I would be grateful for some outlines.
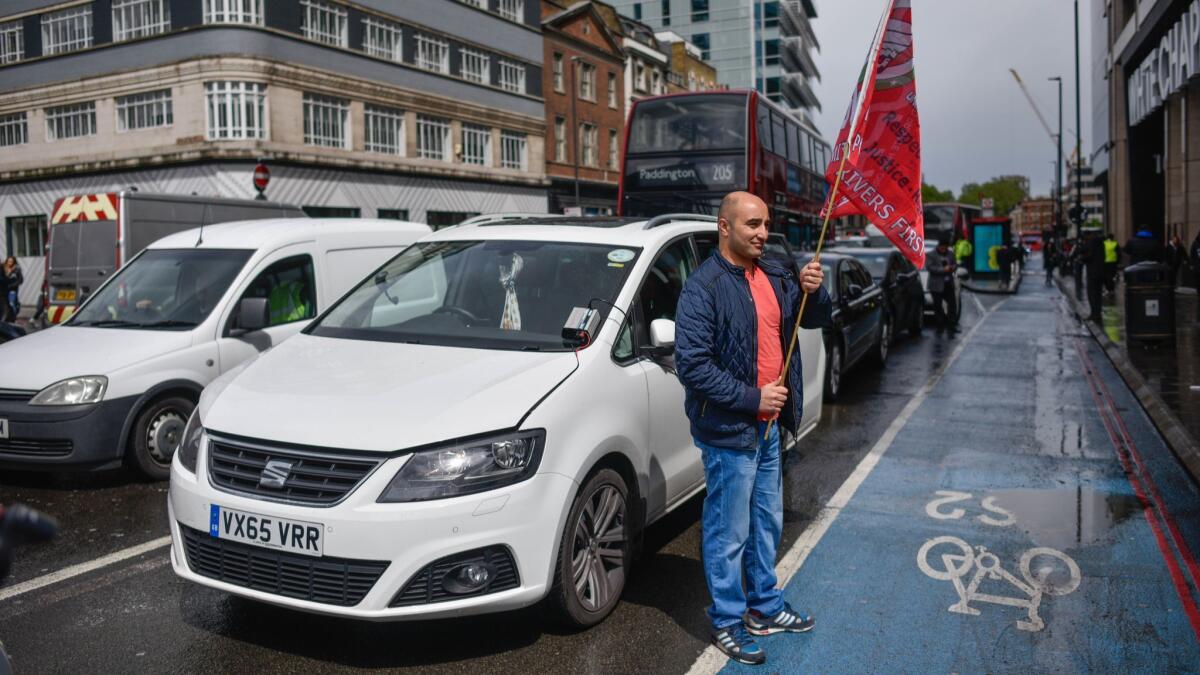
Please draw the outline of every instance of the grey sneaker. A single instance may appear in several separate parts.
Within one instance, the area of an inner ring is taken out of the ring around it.
[[[759,636],[763,636],[781,632],[793,632],[798,633],[810,631],[816,623],[810,615],[803,615],[796,611],[789,605],[785,603],[784,608],[773,616],[768,617],[755,610],[750,610],[744,617],[745,626],[749,633]]]
[[[732,660],[749,665],[759,665],[766,662],[766,655],[764,651],[747,632],[746,628],[741,623],[712,632],[712,643]]]

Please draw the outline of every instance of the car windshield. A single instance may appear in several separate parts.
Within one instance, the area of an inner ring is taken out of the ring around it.
[[[563,341],[562,330],[574,308],[590,306],[600,312],[602,322],[641,250],[630,247],[537,241],[492,241],[421,242],[413,245],[380,268],[305,331],[312,335],[336,338],[414,343],[477,348],[541,351],[568,350],[575,346]]]
[[[67,325],[99,327],[186,330],[199,324],[210,314],[251,255],[251,250],[171,249],[148,249],[120,270],[114,278],[83,304]]]

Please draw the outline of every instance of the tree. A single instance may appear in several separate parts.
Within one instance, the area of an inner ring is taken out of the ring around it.
[[[954,201],[954,196],[952,191],[948,190],[942,190],[931,184],[922,183],[922,203],[950,202]]]
[[[1024,178],[1013,176],[993,178],[983,184],[973,183],[964,184],[960,193],[959,201],[966,204],[980,205],[982,196],[993,199],[995,213],[1002,215],[1007,214],[1024,200],[1028,195],[1023,183],[1025,182]]]

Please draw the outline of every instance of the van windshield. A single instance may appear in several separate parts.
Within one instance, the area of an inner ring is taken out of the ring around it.
[[[478,348],[541,351],[567,350],[573,347],[563,342],[562,331],[574,307],[591,307],[599,311],[602,322],[641,250],[617,246],[535,241],[444,241],[415,243],[378,270],[305,331],[315,336]]]
[[[66,325],[124,328],[187,330],[199,324],[210,314],[251,255],[251,250],[152,249],[144,252],[120,270],[114,278],[85,302]]]

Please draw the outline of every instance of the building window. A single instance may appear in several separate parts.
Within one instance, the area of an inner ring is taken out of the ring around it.
[[[511,21],[520,23],[523,22],[524,8],[524,0],[499,0],[497,7],[497,12],[503,17]]]
[[[401,26],[394,22],[374,17],[368,17],[363,20],[364,31],[363,38],[363,50],[370,55],[395,61],[402,61],[402,37]]]
[[[381,208],[377,210],[377,218],[382,219],[388,219],[404,221],[409,221],[409,213],[408,209],[387,209]]]
[[[619,151],[618,134],[616,129],[609,129],[609,140],[608,168],[615,171],[618,167],[619,157]]]
[[[357,218],[361,217],[361,209],[357,207],[348,207],[326,206],[307,205],[301,207],[302,211],[310,218]]]
[[[523,64],[505,59],[499,59],[499,84],[501,88],[507,91],[518,93],[524,93],[525,89],[525,68]]]
[[[457,225],[467,219],[480,215],[478,212],[465,212],[435,211],[431,210],[426,212],[426,222],[432,229],[437,230],[446,227]]]
[[[264,25],[263,0],[204,0],[203,6],[205,23],[234,23],[256,25]]]
[[[709,19],[709,0],[691,0],[691,18],[692,22],[707,22]]]
[[[651,70],[652,80],[651,94],[659,94],[664,93],[663,88],[662,75],[661,71],[656,68]]]
[[[422,34],[416,34],[416,65],[421,68],[447,74],[449,70],[449,51],[448,44],[445,40]]]
[[[595,81],[596,71],[596,67],[590,64],[581,62],[579,68],[579,77],[578,96],[582,99],[594,102],[596,93],[596,85]]]
[[[368,152],[376,152],[404,156],[405,150],[404,112],[400,110],[367,104],[364,108],[364,130],[365,140],[364,149]]]
[[[350,145],[349,120],[349,100],[308,93],[303,95],[304,134],[304,144],[316,146],[349,149]]]
[[[635,20],[640,21],[643,19],[643,8],[641,2],[635,2],[633,5],[633,12]]]
[[[564,78],[564,58],[562,53],[553,53],[553,87],[555,91],[561,93],[565,91]]]
[[[42,33],[42,47],[44,55],[53,55],[91,47],[93,43],[92,5],[88,4],[42,15],[41,19]]]
[[[0,147],[13,146],[28,143],[27,116],[25,112],[19,112],[5,115],[0,115]]]
[[[710,58],[710,35],[707,33],[698,33],[692,35],[691,41],[701,52],[701,60],[708,61]]]
[[[163,33],[171,28],[170,8],[165,0],[112,0],[112,19],[113,41],[118,42]]]
[[[768,65],[780,64],[780,40],[777,38],[765,40],[759,42],[761,52],[765,52],[765,63]]]
[[[646,69],[644,64],[640,61],[635,61],[635,68],[634,87],[637,91],[646,92],[647,88],[646,79]]]
[[[116,98],[117,131],[122,132],[141,129],[172,126],[173,122],[173,110],[171,90],[166,89],[126,96]]]
[[[490,128],[477,125],[463,123],[462,128],[462,161],[467,164],[486,166],[491,166],[492,162],[491,139],[491,132]]]
[[[614,108],[618,107],[617,78],[615,73],[609,71],[607,85],[608,103],[609,107]]]
[[[663,26],[667,26],[671,25],[671,21],[670,0],[660,0],[662,20],[661,22]]]
[[[480,83],[490,84],[490,56],[485,52],[464,47],[461,51],[462,58],[461,75],[464,79]]]
[[[526,136],[522,133],[501,130],[501,168],[527,170],[527,157]]]
[[[43,215],[10,216],[7,220],[7,236],[10,243],[9,255],[16,257],[39,257],[45,255],[45,244],[48,233],[47,217]]]
[[[760,5],[756,5],[756,9],[761,6],[763,13],[763,24],[764,28],[770,28],[779,26],[779,13],[780,9],[778,0],[772,0],[764,2]]]
[[[21,21],[14,21],[0,24],[0,64],[12,63],[22,60],[24,56],[23,25]]]
[[[566,121],[564,117],[559,116],[555,118],[555,151],[554,153],[556,162],[565,163],[567,160],[567,128]]]
[[[330,45],[344,47],[348,47],[348,13],[345,7],[322,0],[301,0],[304,11],[301,29],[304,37],[319,42]]]
[[[422,158],[444,161],[450,161],[450,139],[451,127],[449,121],[445,119],[423,115],[417,115],[417,132],[418,156]]]
[[[51,141],[95,135],[97,126],[94,102],[81,103],[50,108],[45,109],[47,141]]]
[[[598,160],[597,143],[598,145],[598,127],[592,124],[586,123],[580,124],[580,142],[582,161],[581,163],[586,166],[597,166]]]
[[[205,82],[206,102],[206,136],[208,140],[266,139],[265,91],[266,85],[258,83],[229,81]]]

